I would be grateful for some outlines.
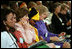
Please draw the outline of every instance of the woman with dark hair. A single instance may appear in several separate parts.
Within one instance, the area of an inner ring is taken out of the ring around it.
[[[58,14],[62,20],[63,22],[61,23],[64,23],[63,28],[64,26],[64,31],[68,34],[72,33],[71,32],[71,19],[70,14],[68,14],[67,10],[68,12],[68,6],[66,4],[62,4],[61,7],[60,13]]]
[[[14,32],[15,31],[14,26],[16,21],[16,17],[15,12],[9,9],[1,9],[1,24],[0,22],[1,28],[1,48],[18,48],[18,46],[16,42],[16,39],[14,37],[10,32]]]
[[[62,32],[64,32],[62,24],[62,20],[58,15],[59,12],[60,14],[61,4],[59,3],[54,3],[53,8],[53,12],[52,21],[51,19],[54,30],[54,33],[58,34]]]
[[[16,11],[17,13],[17,23],[15,25],[16,27],[15,28],[20,31],[23,36],[23,40],[24,39],[26,43],[29,43],[26,45],[32,45],[30,44],[35,43],[33,41],[35,40],[38,41],[40,41],[38,40],[40,39],[36,40],[36,38],[35,31],[33,27],[29,24],[28,15],[29,11],[26,7],[24,8],[20,8]],[[33,39],[32,41],[32,37]],[[18,36],[18,38],[19,38],[19,37]]]

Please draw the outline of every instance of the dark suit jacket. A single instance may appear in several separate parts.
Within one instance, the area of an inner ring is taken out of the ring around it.
[[[64,29],[62,23],[61,21],[60,23],[60,21],[55,14],[53,14],[52,18],[51,22],[52,20],[52,25],[54,29],[54,33],[59,34],[64,31]]]

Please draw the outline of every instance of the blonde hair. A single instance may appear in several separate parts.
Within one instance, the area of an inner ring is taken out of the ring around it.
[[[40,15],[44,13],[44,12],[48,12],[49,11],[47,7],[43,5],[39,5],[36,7],[35,8],[39,13]]]

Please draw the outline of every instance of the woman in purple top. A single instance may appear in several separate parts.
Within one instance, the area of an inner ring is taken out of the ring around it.
[[[59,41],[61,40],[57,37],[61,35],[62,34],[57,35],[59,34],[55,34],[48,32],[48,31],[46,27],[44,21],[43,23],[43,19],[47,17],[48,13],[48,8],[42,5],[40,5],[36,7],[36,10],[39,11],[40,19],[41,20],[35,21],[37,20],[30,19],[30,24],[37,28],[38,30],[38,35],[43,37],[44,41],[45,39],[49,44],[50,40],[55,41]],[[61,46],[61,48],[70,48],[70,44],[67,42],[64,43],[60,42],[55,42],[55,44]]]
[[[54,36],[57,36],[58,37],[58,34],[53,34],[53,33],[48,32],[48,31],[45,25],[45,23],[41,20],[36,22],[36,25],[34,27],[37,28],[39,33],[38,33],[39,36],[42,36],[44,38],[44,40],[47,40],[47,42],[50,42],[50,37],[54,37]],[[47,38],[47,39],[46,39]]]

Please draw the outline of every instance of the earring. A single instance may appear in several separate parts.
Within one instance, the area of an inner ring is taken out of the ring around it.
[[[6,22],[4,20],[3,22],[6,27]]]

